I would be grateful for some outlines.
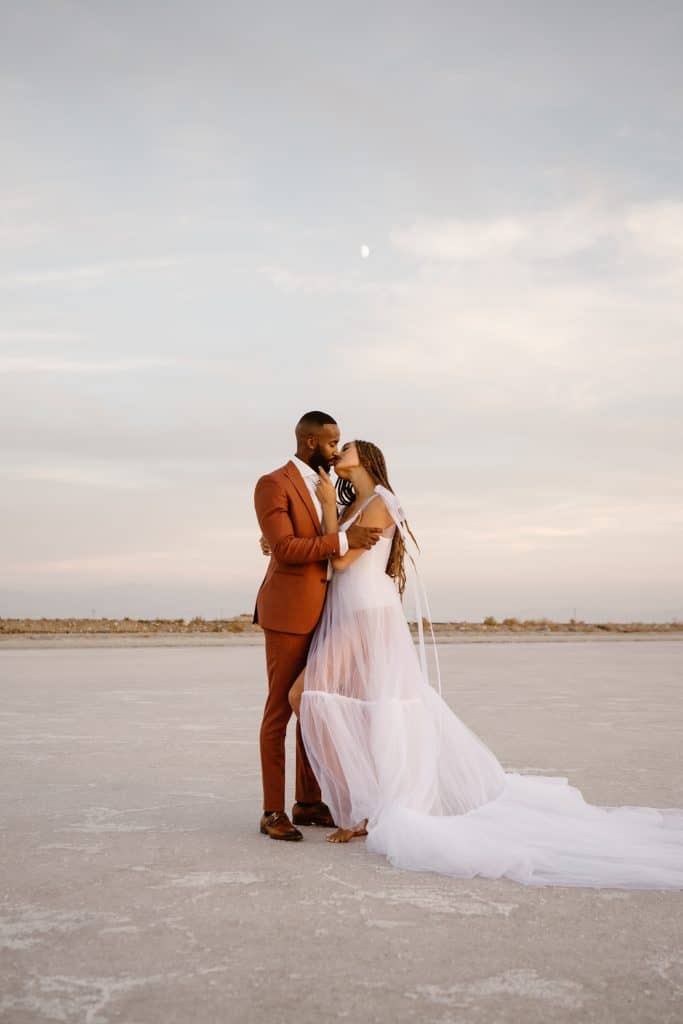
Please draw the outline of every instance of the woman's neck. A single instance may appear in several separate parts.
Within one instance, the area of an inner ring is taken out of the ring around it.
[[[361,480],[352,481],[356,497],[356,503],[361,503],[372,495],[376,486],[369,474],[365,474]]]

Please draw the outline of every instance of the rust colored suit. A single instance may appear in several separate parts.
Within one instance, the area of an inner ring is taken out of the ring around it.
[[[272,553],[265,577],[257,595],[254,621],[261,625],[265,632],[268,691],[260,733],[260,744],[265,810],[283,812],[285,795],[285,740],[287,725],[292,713],[288,698],[290,689],[305,665],[312,636],[321,614],[327,590],[327,559],[339,554],[339,533],[323,535],[319,518],[306,484],[292,461],[286,465],[260,478],[255,488],[254,501],[259,525],[270,546]],[[297,723],[296,760],[296,801],[313,802],[320,800],[320,789],[307,758],[299,727]]]

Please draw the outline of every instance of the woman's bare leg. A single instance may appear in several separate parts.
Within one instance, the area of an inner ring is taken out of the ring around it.
[[[325,752],[325,761],[327,770],[335,777],[338,791],[342,803],[350,807],[350,798],[343,771],[332,742],[325,743],[321,734],[321,744]],[[333,833],[326,837],[327,841],[335,843],[348,843],[351,839],[367,835],[367,819],[360,824],[350,829],[339,828]],[[299,675],[290,689],[288,697],[291,708],[299,720],[302,696],[304,689],[305,668]]]
[[[299,675],[290,689],[288,697],[290,705],[298,720],[300,711],[301,697],[303,692],[305,668]]]

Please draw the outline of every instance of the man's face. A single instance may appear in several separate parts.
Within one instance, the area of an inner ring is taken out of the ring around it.
[[[329,472],[338,457],[338,450],[340,438],[340,430],[336,424],[326,424],[320,430],[318,434],[311,437],[308,442],[312,449],[308,464],[316,471],[321,468]]]

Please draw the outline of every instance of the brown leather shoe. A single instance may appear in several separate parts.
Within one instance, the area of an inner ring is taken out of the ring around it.
[[[260,822],[260,832],[267,835],[272,839],[290,841],[298,841],[303,839],[303,835],[298,829],[294,827],[285,813],[276,811],[268,815],[263,815]]]
[[[309,806],[303,806],[296,802],[292,809],[292,819],[295,825],[300,826],[314,825],[327,828],[337,828],[329,808],[324,802],[320,801]]]

